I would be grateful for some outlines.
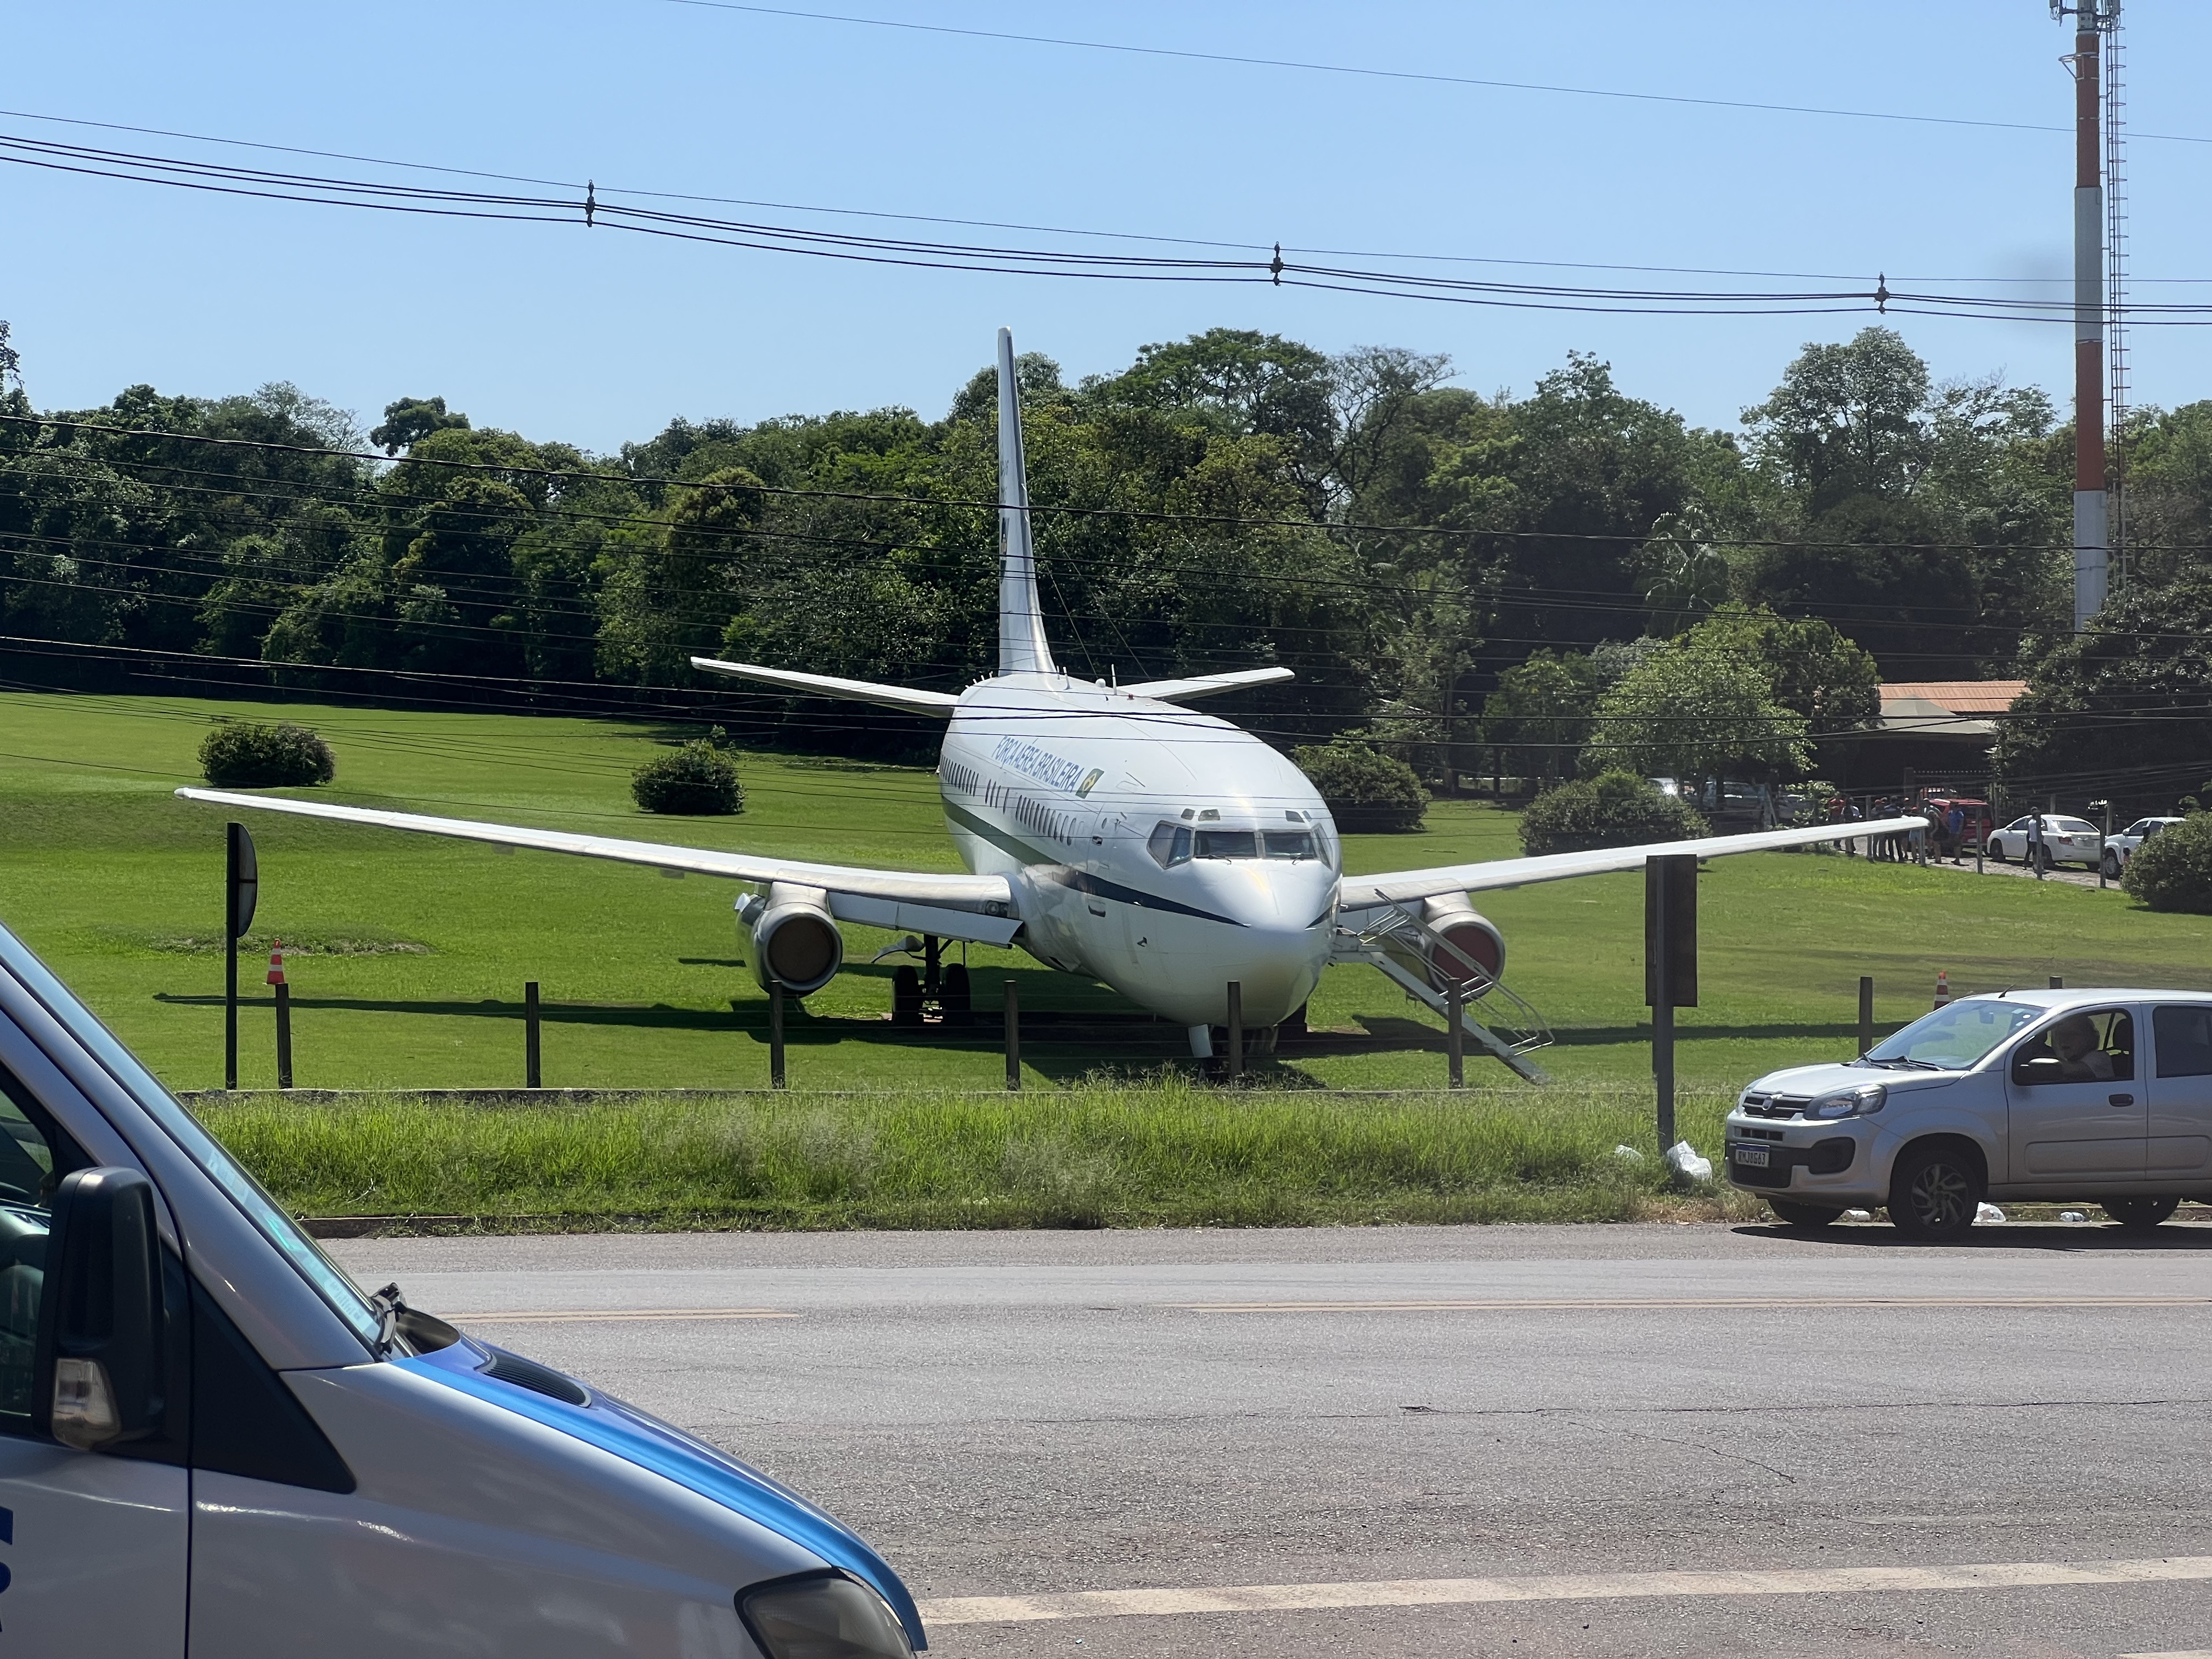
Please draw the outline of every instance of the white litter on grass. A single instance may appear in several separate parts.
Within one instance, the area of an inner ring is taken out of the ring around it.
[[[1851,1208],[1843,1211],[1843,1219],[1856,1222],[1871,1222],[1874,1218],[1871,1212],[1864,1209]]]
[[[1975,1219],[1976,1224],[2002,1224],[2006,1221],[2005,1213],[1996,1206],[1984,1201],[1978,1204]]]
[[[1712,1179],[1713,1167],[1711,1161],[1699,1153],[1686,1140],[1680,1140],[1668,1149],[1664,1155],[1664,1161],[1673,1176],[1679,1181],[1693,1183],[1709,1182]]]
[[[1628,1164],[1641,1164],[1644,1160],[1644,1155],[1638,1149],[1621,1143],[1613,1149],[1613,1156],[1620,1161]]]
[[[2078,1223],[2086,1222],[2088,1218],[2084,1212],[2069,1210],[2060,1212],[2058,1218],[2061,1222],[2070,1223]]]

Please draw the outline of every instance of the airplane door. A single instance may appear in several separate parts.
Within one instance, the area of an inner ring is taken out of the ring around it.
[[[2148,1103],[2147,1175],[2153,1179],[2179,1178],[2199,1180],[2212,1176],[2212,1004],[2184,1004],[2157,1006],[2152,1015],[2154,1048],[2151,1065],[2146,1067]]]
[[[48,1212],[44,1200],[57,1161],[50,1136],[20,1103],[30,1097],[5,1067],[0,1067],[0,1654],[184,1655],[190,1506],[188,1470],[176,1464],[71,1449],[33,1433],[31,1415],[33,1353],[43,1280]]]
[[[2133,1016],[2125,1009],[2102,1009],[2069,1017],[2087,1023],[2094,1041],[2068,1040],[2062,1019],[2019,1044],[2007,1068],[2010,1182],[2069,1182],[2103,1177],[2127,1186],[2141,1183],[2146,1170],[2148,1112],[2145,1083],[2136,1076]]]

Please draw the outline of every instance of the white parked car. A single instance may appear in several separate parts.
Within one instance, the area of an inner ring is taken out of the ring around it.
[[[2146,817],[2137,820],[2105,841],[2102,856],[2104,872],[2108,878],[2118,878],[2134,851],[2143,842],[2166,828],[2181,823],[2181,818],[2172,817]]]
[[[2103,851],[2102,837],[2096,827],[2080,818],[2045,813],[2041,817],[2045,867],[2061,863],[2076,863],[2093,870],[2098,867]],[[2000,862],[2014,860],[2027,861],[2031,856],[2031,842],[2035,815],[2028,815],[1992,832],[1987,850],[1990,857]]]
[[[1957,1240],[1972,1226],[1983,1200],[2094,1202],[2131,1231],[2158,1227],[2184,1199],[2212,1200],[2212,993],[2107,989],[2008,992],[1964,998],[1923,1017],[1854,1061],[1796,1067],[1768,1074],[1746,1088],[1726,1122],[1727,1176],[1733,1186],[1765,1197],[1779,1219],[1800,1228],[1824,1227],[1847,1208],[1887,1206],[1893,1223],[1907,1234],[1930,1240]]]

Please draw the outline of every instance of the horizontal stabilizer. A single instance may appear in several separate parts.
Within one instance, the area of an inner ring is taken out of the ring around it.
[[[1251,686],[1283,682],[1296,678],[1292,670],[1281,666],[1163,680],[1123,686],[1119,689],[1127,695],[1170,702],[1183,702]]]
[[[749,679],[808,695],[868,702],[921,714],[949,716],[958,700],[954,694],[899,687],[694,656],[690,661],[696,669]]]

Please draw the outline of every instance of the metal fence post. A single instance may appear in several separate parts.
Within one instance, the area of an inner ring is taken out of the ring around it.
[[[1859,981],[1858,995],[1858,1054],[1863,1057],[1869,1052],[1874,1045],[1874,977],[1862,975]]]
[[[277,1071],[279,1089],[287,1090],[293,1088],[293,1061],[289,987],[285,981],[275,985]]]
[[[770,1085],[773,1089],[781,1090],[787,1087],[783,994],[781,981],[771,980],[769,988],[769,1011]]]
[[[1018,1092],[1021,1087],[1021,1073],[1018,991],[1017,981],[1010,978],[1003,981],[1004,1000],[1003,1024],[1006,1090]]]
[[[527,981],[525,988],[526,1044],[526,1087],[535,1091],[542,1086],[539,982]]]
[[[1449,1088],[1458,1089],[1464,1087],[1464,1036],[1462,1018],[1465,986],[1457,977],[1448,980],[1446,1015],[1448,1021],[1447,1046]]]

